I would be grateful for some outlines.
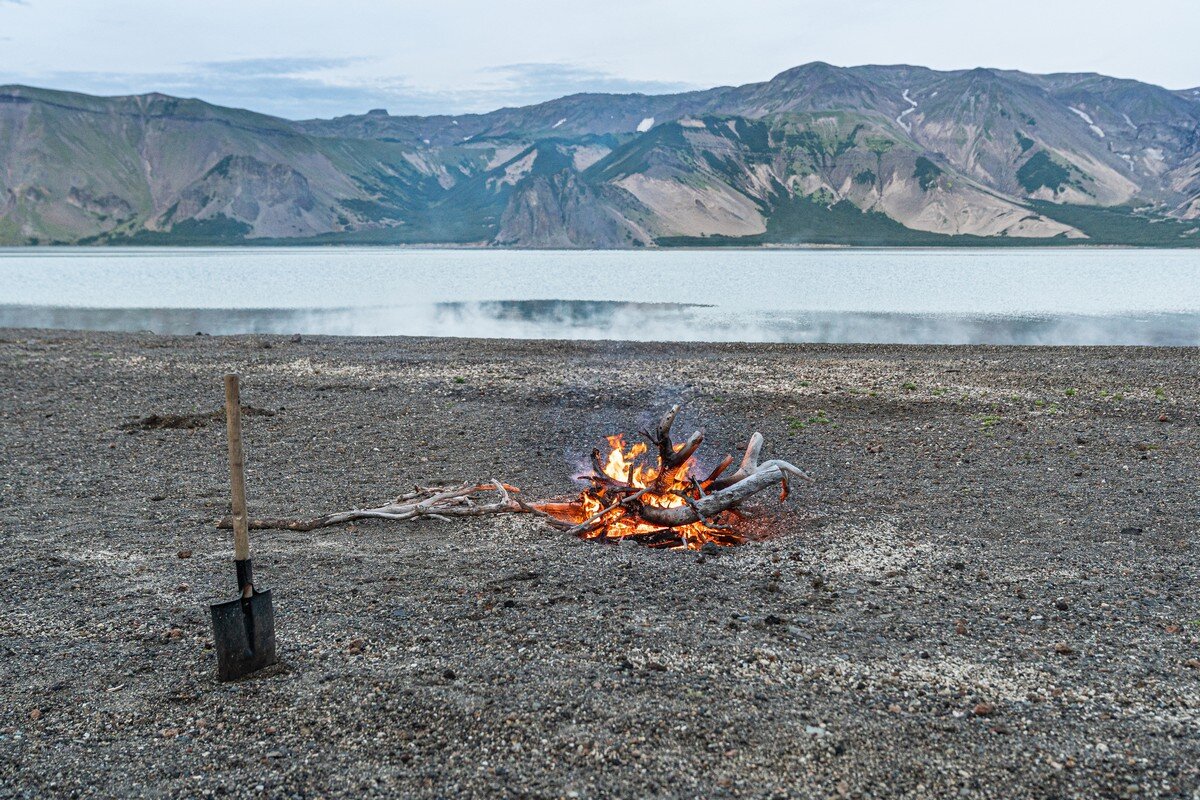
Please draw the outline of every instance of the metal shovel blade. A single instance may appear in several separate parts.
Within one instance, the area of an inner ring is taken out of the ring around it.
[[[271,592],[267,591],[254,591],[251,597],[239,599],[211,606],[219,678],[224,681],[237,679],[277,662],[274,627],[274,619]]]

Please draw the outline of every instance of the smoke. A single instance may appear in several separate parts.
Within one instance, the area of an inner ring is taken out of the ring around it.
[[[685,342],[1045,345],[1115,345],[1200,346],[1200,312],[1099,315],[1060,314],[1018,315],[880,313],[812,311],[763,311],[732,313],[711,306],[622,302],[539,300],[423,304],[411,306],[315,309],[126,309],[9,305],[0,307],[0,327],[117,331],[151,331],[163,334],[292,334],[367,336],[393,335],[486,338]],[[677,399],[689,392],[686,386],[667,387],[666,393]]]

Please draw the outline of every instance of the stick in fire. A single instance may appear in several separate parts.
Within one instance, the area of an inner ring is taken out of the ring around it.
[[[648,444],[639,442],[627,447],[621,435],[609,437],[610,452],[606,456],[596,449],[591,458],[593,473],[582,477],[590,484],[575,501],[530,503],[514,497],[520,490],[499,481],[450,487],[420,487],[379,507],[339,512],[311,519],[251,519],[249,528],[309,531],[361,519],[407,520],[427,517],[448,522],[451,518],[525,512],[539,517],[552,526],[583,538],[630,539],[652,547],[699,549],[705,544],[734,545],[745,540],[725,519],[729,515],[738,515],[740,504],[754,494],[779,483],[782,501],[788,497],[790,479],[814,480],[802,470],[783,460],[759,461],[764,438],[757,432],[753,433],[738,469],[727,475],[734,458],[728,456],[705,478],[694,476],[695,454],[705,438],[699,430],[679,444],[673,443],[670,432],[680,408],[677,404],[664,414],[653,432],[641,432],[656,452],[655,464],[647,463]],[[494,491],[499,496],[491,503],[476,502],[476,495]],[[227,529],[232,521],[227,517],[217,523]]]

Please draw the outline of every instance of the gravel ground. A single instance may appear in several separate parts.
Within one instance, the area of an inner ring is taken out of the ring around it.
[[[0,330],[0,583],[10,604],[0,621],[0,797],[1041,797],[1200,797],[1200,593],[1198,563],[1200,397],[1197,350],[697,345],[260,337],[211,338]],[[403,524],[376,522],[312,533],[255,533],[256,576],[274,592],[281,665],[251,680],[217,683],[207,604],[233,598],[231,539],[211,523],[228,508],[220,375],[240,370],[245,403],[268,412],[244,419],[252,515],[311,515],[386,499],[414,483],[503,478],[536,499],[570,494],[579,463],[605,433],[635,431],[673,401],[686,403],[679,430],[705,427],[708,464],[762,430],[768,455],[790,459],[819,478],[782,505],[764,496],[749,544],[710,555],[576,541],[528,517]]]

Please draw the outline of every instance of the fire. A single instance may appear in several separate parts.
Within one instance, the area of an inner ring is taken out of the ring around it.
[[[584,476],[592,484],[580,494],[579,501],[555,508],[584,530],[577,531],[584,539],[632,539],[653,547],[698,550],[705,544],[732,545],[742,543],[743,537],[721,526],[702,521],[666,529],[642,519],[636,512],[638,505],[671,508],[682,506],[703,497],[704,481],[693,474],[696,459],[689,457],[678,467],[664,468],[659,458],[652,456],[647,444],[638,442],[628,445],[622,435],[607,436],[608,455],[598,450],[593,453],[594,475]],[[681,443],[672,445],[673,452],[679,452],[687,445]]]

